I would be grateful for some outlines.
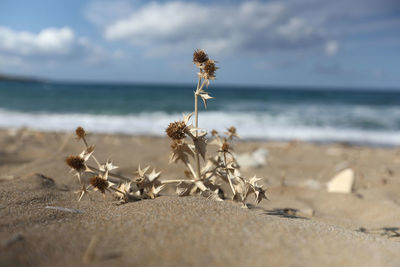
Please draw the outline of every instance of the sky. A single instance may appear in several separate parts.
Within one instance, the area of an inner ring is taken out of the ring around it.
[[[296,0],[268,1],[157,1],[122,0],[34,0],[0,0],[0,74],[24,75],[66,81],[189,83],[196,79],[196,70],[192,62],[192,53],[197,48],[205,49],[211,58],[219,62],[216,83],[238,85],[334,87],[355,88],[389,88],[400,89],[400,0]]]

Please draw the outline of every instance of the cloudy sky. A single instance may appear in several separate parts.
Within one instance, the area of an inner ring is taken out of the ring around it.
[[[0,73],[35,76],[53,79],[128,82],[173,82],[186,83],[194,80],[195,70],[191,62],[191,54],[195,48],[205,48],[212,58],[218,61],[221,68],[217,74],[217,83],[222,84],[239,84],[297,86],[334,86],[347,87],[400,88],[400,2],[396,0],[334,0],[232,1],[178,1],[94,0],[90,1],[76,0],[55,1],[51,0],[0,0]]]

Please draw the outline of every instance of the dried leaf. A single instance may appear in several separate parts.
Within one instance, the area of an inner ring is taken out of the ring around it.
[[[262,187],[262,186],[257,185],[257,182],[261,180],[261,178],[258,178],[255,176],[251,178],[248,183],[250,186],[251,191],[255,194],[255,203],[258,204],[263,200],[261,199],[267,199],[268,201],[268,198],[266,194],[266,192]]]
[[[160,191],[162,191],[166,185],[161,185],[156,187],[153,185],[149,190],[147,194],[149,195],[147,196],[151,196],[149,197],[153,199],[155,198],[159,195]]]
[[[183,116],[183,122],[187,125],[190,119],[193,114],[194,113],[190,113],[186,115],[184,113]]]
[[[217,201],[223,201],[218,194],[218,190],[214,191],[212,191],[209,189],[206,190],[201,193],[202,195],[203,196],[209,199]]]
[[[119,168],[118,166],[113,165],[113,163],[112,162],[108,160],[107,162],[101,165],[99,169],[104,172],[113,170]]]
[[[177,163],[180,160],[186,164],[187,163],[189,163],[189,159],[188,156],[194,156],[194,153],[192,149],[188,144],[184,142],[180,143],[176,142],[170,147],[172,148],[172,152],[170,156],[170,163],[175,162],[173,163]]]
[[[156,180],[160,177],[161,173],[161,170],[160,172],[156,172],[154,168],[153,171],[148,175],[148,179],[151,183],[152,182]]]
[[[178,184],[176,188],[176,193],[180,196],[188,196],[193,194],[198,191],[198,187],[192,182],[182,182]]]
[[[201,135],[203,136],[199,136],[194,139],[194,144],[197,150],[200,154],[205,161],[205,157],[207,148],[207,138],[206,140],[205,135]]]
[[[120,191],[124,193],[124,194],[121,193],[117,191],[115,193],[120,200],[124,199],[126,196],[126,195],[130,194],[131,188],[131,182],[123,182],[116,188]]]
[[[202,93],[200,95],[201,99],[202,98],[205,108],[206,110],[207,108],[207,101],[208,99],[212,99],[215,97],[212,97],[206,92]]]
[[[85,162],[88,161],[88,160],[92,155],[94,151],[94,147],[92,146],[89,147],[80,153],[79,156],[84,159]]]
[[[262,200],[263,199],[269,200],[268,199],[268,198],[266,194],[266,191],[261,187],[256,187],[254,192],[256,196],[255,199],[255,203],[258,205]]]
[[[151,166],[148,166],[142,170],[140,166],[140,165],[139,163],[138,170],[136,172],[139,177],[144,177],[145,174],[150,167]]]

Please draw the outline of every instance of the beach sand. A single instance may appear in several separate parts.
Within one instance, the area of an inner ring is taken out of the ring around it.
[[[259,206],[249,205],[249,210],[231,201],[218,202],[199,197],[176,197],[172,186],[160,197],[154,200],[146,200],[119,205],[109,194],[105,199],[97,192],[92,193],[92,202],[86,197],[79,203],[75,192],[80,187],[64,162],[66,156],[79,153],[84,146],[75,140],[73,134],[59,133],[46,133],[22,129],[23,130],[0,130],[0,266],[78,266],[86,264],[96,266],[337,266],[400,266],[400,193],[400,151],[396,148],[378,148],[360,147],[343,144],[313,144],[298,142],[270,142],[242,141],[234,143],[234,152],[240,154],[262,148],[268,151],[267,164],[259,168],[249,168],[242,170],[245,175],[262,177],[270,200],[261,202]],[[169,140],[165,138],[97,134],[89,136],[89,142],[96,145],[96,157],[103,162],[110,157],[118,167],[118,173],[132,175],[139,165],[144,166],[151,165],[162,171],[162,178],[167,179],[183,178],[184,167],[179,164],[168,165]],[[356,174],[353,192],[349,194],[327,193],[326,183],[343,168],[352,168]],[[74,209],[66,211],[51,209],[46,206]]]

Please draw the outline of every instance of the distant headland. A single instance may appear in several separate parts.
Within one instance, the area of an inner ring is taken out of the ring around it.
[[[0,81],[6,81],[23,82],[43,82],[46,80],[39,78],[35,77],[23,76],[12,75],[0,74]]]

